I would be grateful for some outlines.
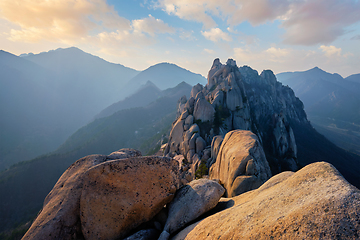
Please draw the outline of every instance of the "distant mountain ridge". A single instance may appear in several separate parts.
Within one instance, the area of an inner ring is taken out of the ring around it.
[[[314,123],[314,126],[327,137],[340,146],[348,150],[352,150],[360,147],[360,143],[353,142],[353,139],[360,138],[360,81],[358,81],[360,74],[355,74],[345,78],[336,73],[331,74],[316,67],[302,72],[289,72],[277,74],[278,80],[284,84],[290,86],[298,97],[303,101],[309,120]],[[353,131],[348,133],[346,131]]]
[[[119,64],[113,64],[75,48],[68,48],[37,54],[28,55],[24,57],[19,57],[4,51],[0,51],[0,82],[1,86],[0,93],[0,112],[2,116],[0,122],[0,171],[21,159],[30,159],[41,154],[54,150],[72,133],[77,129],[90,121],[93,116],[108,105],[121,98],[121,95],[111,94],[115,89],[121,89],[138,71],[123,66]],[[104,94],[109,96],[104,98]]]
[[[37,54],[24,54],[20,57],[4,51],[0,51],[0,101],[0,113],[3,117],[0,120],[0,171],[19,161],[19,159],[28,160],[37,156],[54,150],[79,128],[93,120],[96,114],[113,104],[129,96],[150,80],[162,90],[167,86],[174,87],[184,80],[195,84],[204,79],[201,75],[196,74],[172,64],[158,64],[142,72],[140,78],[136,77],[140,72],[122,65],[108,62],[98,57],[85,52],[75,47],[65,49],[61,48]],[[134,107],[141,106],[148,101],[152,102],[154,98],[144,99],[142,104],[136,106],[134,98],[132,102]],[[120,108],[106,114],[109,116]],[[151,94],[157,95],[155,90]]]
[[[160,97],[161,97],[161,90],[154,84],[150,81],[148,81],[145,85],[141,86],[139,90],[138,90],[132,95],[118,102],[114,103],[100,112],[100,113],[95,116],[95,119],[109,116],[118,111],[129,108],[140,107],[145,106],[156,99]]]
[[[185,82],[192,86],[198,83],[202,84],[206,83],[206,79],[202,75],[193,73],[172,63],[160,63],[149,67],[141,72],[129,81],[125,87],[125,88],[130,89],[138,89],[140,85],[144,85],[148,81],[150,81],[156,85],[159,89],[163,90],[174,87],[176,85],[182,82]]]
[[[354,74],[347,77],[344,79],[355,82],[360,83],[360,73],[358,74]]]

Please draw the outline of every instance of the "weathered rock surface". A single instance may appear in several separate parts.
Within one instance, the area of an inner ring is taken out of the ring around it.
[[[128,212],[122,210],[122,215],[117,214],[117,219],[123,217],[128,214],[128,221],[131,216],[135,218],[132,224],[135,225],[140,221],[146,221],[147,217],[152,217],[153,213],[149,214],[150,210],[138,212],[136,201],[141,201],[142,207],[146,208],[153,203],[152,212],[160,211],[165,204],[171,200],[178,186],[178,177],[179,163],[175,160],[161,157],[153,158],[139,157],[140,152],[133,149],[122,149],[108,155],[93,155],[87,156],[78,160],[67,169],[59,179],[52,190],[45,199],[43,208],[28,231],[22,239],[84,239],[84,235],[88,238],[87,230],[84,226],[88,227],[98,214],[105,213],[101,218],[101,224],[97,223],[95,228],[91,229],[92,233],[107,224],[108,224],[106,231],[112,232],[111,230],[120,224],[113,219],[106,218],[119,209],[114,207],[134,203],[134,208],[127,208]],[[138,186],[148,186],[145,190],[135,185],[133,185],[141,179],[144,181]],[[158,176],[162,178],[154,183],[148,179]],[[119,195],[115,196],[120,190],[129,190],[125,195]],[[95,207],[90,204],[97,201],[98,204],[107,204]],[[139,197],[144,195],[148,196],[139,200]],[[104,169],[102,173],[96,171],[100,169]],[[85,218],[92,214],[92,219]],[[149,189],[155,189],[160,191],[149,191]],[[119,174],[122,167],[123,175]],[[82,216],[80,218],[80,208],[82,212]],[[120,199],[116,202],[114,198]],[[160,208],[156,203],[162,205]],[[80,219],[85,222],[80,223]],[[125,173],[126,166],[128,168]],[[149,205],[149,201],[153,201]],[[110,235],[103,235],[107,237]]]
[[[199,98],[196,102],[195,104],[194,111],[193,115],[196,120],[202,120],[200,121],[205,122],[207,121],[212,122],[214,119],[215,110],[213,106],[206,100],[202,98]]]
[[[79,201],[83,184],[83,175],[88,169],[107,160],[106,155],[91,155],[80,159],[70,166],[59,179],[52,190],[45,199],[43,208],[35,220],[30,228],[22,239],[82,239],[81,227],[79,219],[80,206]]]
[[[82,231],[86,239],[114,239],[124,237],[131,230],[154,217],[164,206],[172,200],[178,187],[178,162],[170,158],[152,156],[154,157],[145,157],[129,158],[125,160],[115,160],[106,162],[98,165],[88,170],[84,176],[84,185],[80,200],[80,215]]]
[[[224,185],[228,197],[232,197],[253,189],[257,188],[271,177],[271,172],[260,142],[258,140],[257,136],[249,131],[243,130],[235,130],[226,134],[221,146],[215,162],[211,167],[209,173],[211,179],[219,179],[220,183]]]
[[[219,212],[191,226],[190,226],[172,239],[358,239],[360,235],[360,190],[349,184],[331,164],[323,162],[319,162],[308,165],[295,173],[289,172],[283,172],[273,177],[257,189],[227,200],[228,209]]]
[[[220,198],[226,190],[222,186],[215,181],[210,180],[206,179],[198,179],[200,180],[195,180],[184,186],[178,190],[174,199],[169,205],[168,219],[165,225],[164,229],[165,233],[162,234],[162,236],[170,234],[180,229],[185,226],[185,225],[216,206]],[[166,237],[162,237],[161,239],[166,239]]]

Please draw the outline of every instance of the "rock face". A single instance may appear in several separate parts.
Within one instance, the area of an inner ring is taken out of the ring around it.
[[[210,180],[206,179],[198,179],[200,180],[195,180],[184,186],[177,192],[175,197],[173,201],[169,204],[169,208],[168,219],[165,225],[164,230],[166,236],[180,229],[190,222],[194,220],[201,215],[205,213],[216,206],[220,198],[226,190],[222,186],[215,181]]]
[[[190,175],[194,176],[200,164],[194,165],[193,157],[196,153],[198,157],[209,168],[215,162],[217,150],[215,144],[219,145],[219,140],[213,141],[215,136],[223,137],[230,131],[238,129],[249,130],[257,135],[259,142],[262,146],[273,175],[283,171],[292,170],[298,170],[296,141],[291,126],[291,122],[308,123],[302,102],[296,97],[291,89],[279,83],[271,70],[265,70],[259,75],[257,71],[245,66],[239,68],[234,60],[229,59],[226,64],[222,64],[219,59],[215,59],[208,75],[208,83],[204,87],[197,85],[193,87],[189,100],[181,99],[178,111],[178,116],[173,125],[169,139],[168,146],[164,152],[164,156],[183,155],[191,166],[188,167]],[[210,159],[204,160],[204,149],[212,148]],[[196,146],[197,141],[202,147]],[[202,140],[195,141],[201,136]]]
[[[79,219],[80,207],[79,202],[83,185],[83,175],[88,169],[107,160],[106,155],[91,155],[78,160],[67,169],[60,178],[52,190],[45,199],[43,208],[23,238],[24,239],[82,239],[81,226]]]
[[[84,227],[88,227],[91,222],[100,214],[104,213],[104,216],[112,216],[111,214],[116,211],[115,206],[127,206],[128,212],[123,212],[122,218],[128,213],[128,220],[132,217],[136,219],[132,224],[136,225],[135,221],[145,221],[150,217],[149,210],[145,213],[135,208],[130,208],[127,204],[137,203],[134,207],[139,205],[136,193],[148,196],[142,200],[145,207],[153,204],[156,215],[156,210],[160,210],[158,204],[166,203],[171,200],[179,184],[175,180],[178,175],[178,162],[172,159],[159,157],[153,158],[139,157],[140,152],[133,149],[122,149],[109,155],[91,155],[78,160],[68,168],[60,178],[46,198],[42,210],[35,220],[23,239],[82,239],[88,234]],[[128,189],[129,193],[125,196],[118,195],[119,202],[114,200],[114,195],[117,190],[119,194],[124,182],[128,183],[123,187]],[[147,190],[141,189],[129,183],[133,184],[140,179],[143,179],[145,186],[149,185]],[[115,171],[121,172],[121,167],[128,168],[128,174],[117,174],[118,178],[114,176]],[[146,176],[148,175],[161,177],[163,180],[158,179],[152,184]],[[105,225],[99,223],[91,229],[91,233]],[[107,226],[108,230],[115,228],[121,224],[117,221],[114,226],[111,225]],[[109,219],[101,218],[101,223],[109,223]],[[148,189],[153,188],[155,195],[146,195],[147,193],[152,194]],[[95,202],[106,205],[97,205],[98,209],[91,204]],[[104,169],[103,173],[95,172],[100,169]],[[135,166],[138,170],[140,175],[136,175]],[[105,174],[109,177],[109,181],[105,180]],[[91,215],[92,220],[85,218]],[[163,189],[160,191],[154,190],[159,188]],[[90,178],[96,175],[96,179]],[[100,198],[106,195],[106,199]],[[145,170],[146,174],[141,175]],[[85,221],[84,225],[80,220]],[[82,213],[80,218],[80,208]],[[153,201],[151,204],[147,201]],[[103,212],[99,211],[100,207]]]
[[[80,216],[82,231],[86,239],[115,239],[124,237],[130,230],[151,219],[168,203],[172,200],[178,187],[178,162],[170,158],[158,157],[139,157],[123,160],[115,160],[106,162],[98,165],[90,169],[85,173],[84,180],[84,184],[80,200]]]
[[[219,179],[221,184],[225,187],[227,196],[231,198],[240,194],[257,188],[271,177],[271,171],[260,143],[258,140],[257,136],[249,131],[241,130],[235,130],[226,134],[224,139],[221,145],[215,162],[211,167],[209,173],[211,179]]]
[[[308,165],[295,173],[289,172],[283,172],[273,177],[257,189],[225,201],[228,208],[193,225],[178,234],[184,238],[175,237],[172,239],[358,239],[360,235],[360,190],[349,184],[330,163],[319,162]]]

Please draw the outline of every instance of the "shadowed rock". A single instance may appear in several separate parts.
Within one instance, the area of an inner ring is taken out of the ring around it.
[[[221,185],[214,181],[206,179],[199,179],[191,182],[187,185],[178,190],[174,199],[169,205],[169,209],[168,218],[164,228],[164,232],[162,234],[159,239],[163,240],[168,239],[169,233],[172,233],[180,229],[185,226],[185,225],[216,206],[220,198],[224,194],[225,190]]]

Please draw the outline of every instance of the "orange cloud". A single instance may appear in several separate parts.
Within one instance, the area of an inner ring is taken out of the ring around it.
[[[10,22],[18,25],[20,29],[13,29],[11,30],[9,39],[15,41],[32,42],[36,42],[43,39],[54,41],[71,42],[79,38],[85,37],[91,31],[100,31],[104,29],[130,29],[130,21],[119,16],[112,6],[107,5],[105,0],[14,0],[0,0],[0,17]]]

